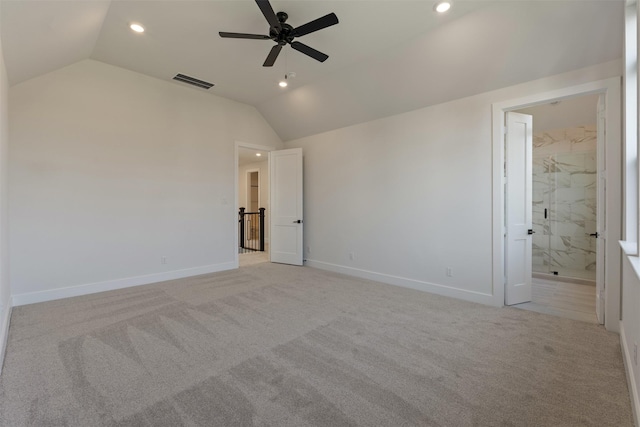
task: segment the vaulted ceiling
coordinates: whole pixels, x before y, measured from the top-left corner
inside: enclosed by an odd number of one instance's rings
[[[253,0],[174,0],[170,1],[92,0],[4,0],[0,3],[2,44],[11,85],[89,58],[169,81],[177,72],[215,83],[208,92],[255,106],[285,141],[571,70],[621,58],[624,1],[544,0],[499,1],[457,0],[451,10],[442,16],[433,12],[434,0],[272,0],[273,10],[287,12],[294,27],[334,11],[341,23],[305,36],[299,40],[329,55],[329,59],[322,64],[286,46],[273,67],[261,66],[274,43],[269,40],[220,39],[218,31],[268,34],[268,24]],[[276,85],[285,73],[297,73],[285,90]],[[128,27],[131,22],[140,22],[147,30],[142,34],[133,33]]]

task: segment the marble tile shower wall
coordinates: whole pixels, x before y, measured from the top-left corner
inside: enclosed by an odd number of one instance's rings
[[[597,193],[596,143],[597,139],[596,125],[533,133],[533,226],[535,233],[533,237],[533,272],[551,273],[555,271],[561,276],[595,280],[596,254],[595,238],[588,236],[596,231]]]

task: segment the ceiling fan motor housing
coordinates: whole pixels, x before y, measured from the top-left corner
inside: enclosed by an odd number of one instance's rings
[[[292,35],[293,27],[287,24],[282,24],[282,30],[278,33],[276,29],[270,29],[270,38],[279,44],[284,45],[287,43],[290,43],[294,40],[294,36]]]
[[[278,21],[280,22],[281,28],[279,32],[277,28],[271,27],[269,31],[270,38],[276,42],[280,45],[285,45],[292,42],[294,38],[292,34],[294,28],[290,25],[285,23],[288,18],[287,13],[283,12],[278,12],[277,15]]]

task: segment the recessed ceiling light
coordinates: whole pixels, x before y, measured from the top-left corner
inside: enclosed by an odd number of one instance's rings
[[[138,33],[141,33],[145,31],[144,27],[142,25],[135,23],[134,23],[130,25],[130,28],[134,31]]]
[[[256,156],[259,157],[263,154],[260,153],[256,153]]]
[[[286,80],[283,80],[279,82],[279,86],[283,88],[287,87],[288,85],[288,84]]]
[[[451,2],[447,1],[440,1],[434,6],[434,10],[439,13],[443,13],[447,11],[451,8]]]

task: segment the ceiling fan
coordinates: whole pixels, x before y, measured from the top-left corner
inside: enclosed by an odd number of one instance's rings
[[[248,34],[242,33],[219,32],[219,35],[224,38],[254,39],[263,40],[272,40],[277,43],[270,51],[263,65],[267,67],[273,66],[281,50],[286,44],[290,44],[292,48],[317,60],[323,63],[329,56],[295,40],[294,39],[339,23],[336,13],[331,13],[317,19],[295,28],[285,22],[289,16],[284,12],[275,13],[268,0],[255,0],[258,6],[269,24],[269,35]]]

